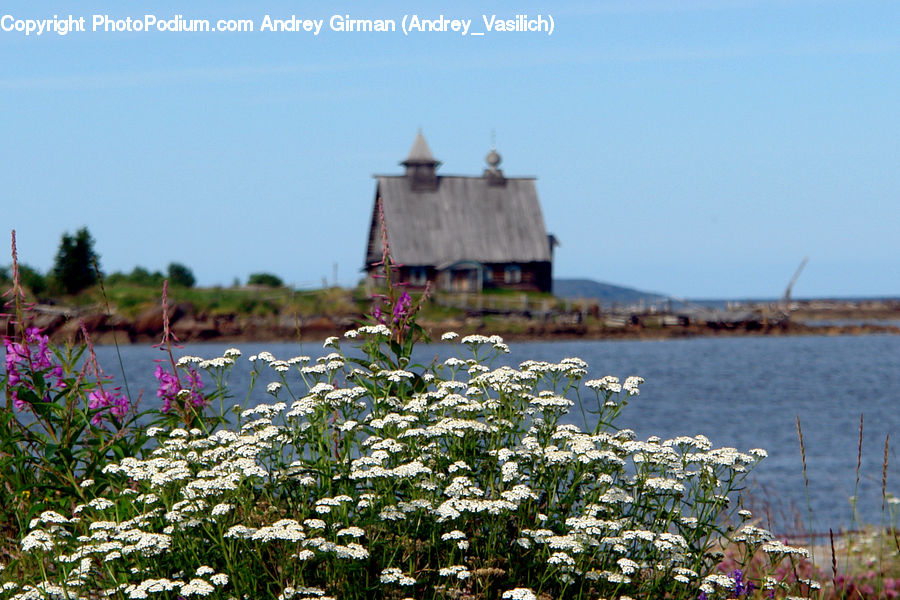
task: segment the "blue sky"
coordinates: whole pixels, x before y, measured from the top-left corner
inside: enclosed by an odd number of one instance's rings
[[[246,33],[81,33],[35,36],[0,31],[0,172],[3,230],[17,229],[21,261],[43,270],[50,268],[61,234],[86,225],[94,236],[105,272],[143,267],[163,270],[172,260],[191,266],[201,285],[228,284],[253,272],[268,271],[299,287],[317,287],[337,269],[339,282],[349,286],[360,276],[376,173],[397,173],[420,127],[445,174],[479,174],[494,133],[506,175],[535,176],[548,230],[559,238],[554,275],[583,277],[691,298],[778,297],[804,256],[810,260],[794,289],[795,296],[900,296],[900,3],[871,1],[624,0],[619,2],[398,2],[329,4],[305,2],[111,2],[63,3],[4,2],[0,13],[20,20],[85,15],[89,30],[92,14],[221,19],[307,17],[328,20],[333,14],[401,20],[405,14],[466,18],[479,28],[482,15],[553,15],[554,33],[491,33],[479,38],[451,33]]]

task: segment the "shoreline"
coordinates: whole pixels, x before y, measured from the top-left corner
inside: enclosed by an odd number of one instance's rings
[[[432,340],[451,330],[461,334],[497,334],[510,341],[635,340],[654,341],[711,337],[760,337],[870,335],[900,335],[900,327],[894,319],[886,321],[858,319],[859,323],[815,325],[817,319],[764,323],[756,322],[729,324],[679,324],[669,325],[634,323],[612,326],[597,319],[588,319],[579,323],[567,323],[510,317],[469,317],[463,319],[419,320]],[[279,315],[261,316],[232,314],[211,316],[194,313],[190,305],[179,304],[169,307],[170,330],[180,343],[213,342],[230,343],[312,341],[321,341],[331,336],[338,336],[361,323],[362,315],[300,317]],[[26,326],[41,328],[55,343],[77,343],[83,340],[82,325],[95,345],[159,343],[163,333],[164,319],[161,307],[146,311],[131,319],[100,313],[76,314],[38,308],[28,318]]]

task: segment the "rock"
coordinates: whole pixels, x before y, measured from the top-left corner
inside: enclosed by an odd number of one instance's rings
[[[50,314],[42,313],[36,315],[31,322],[30,326],[39,328],[43,333],[48,335],[54,332],[65,323],[66,319],[62,314]]]
[[[79,323],[84,323],[84,326],[88,333],[90,335],[102,329],[108,321],[109,317],[106,313],[90,313],[71,319]]]
[[[69,318],[64,322],[62,326],[57,329],[49,336],[52,341],[56,343],[62,342],[74,345],[83,341],[80,324],[77,318]]]
[[[164,325],[163,311],[161,306],[154,306],[143,311],[136,316],[134,320],[132,329],[135,335],[140,336],[157,336],[162,334]],[[194,306],[190,303],[179,303],[168,307],[168,315],[170,327],[180,319],[187,315],[193,315],[194,311]]]
[[[63,323],[52,331],[47,333],[53,342],[63,342],[71,344],[79,344],[84,342],[84,336],[82,330],[82,324],[90,337],[92,343],[97,343],[96,338],[105,331],[105,326],[109,318],[108,315],[101,313],[91,313],[83,315],[77,316],[72,316],[65,319]]]
[[[214,321],[210,319],[199,320],[191,316],[185,316],[177,321],[171,328],[172,331],[179,340],[185,342],[190,341],[207,340],[219,337],[220,333]]]
[[[219,335],[223,337],[238,337],[241,333],[241,328],[234,315],[225,315],[221,316],[218,316],[213,319],[214,326]]]

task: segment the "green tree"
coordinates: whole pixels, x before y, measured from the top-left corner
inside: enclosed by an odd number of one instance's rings
[[[99,256],[94,249],[94,240],[85,226],[84,227],[76,231],[74,236],[64,233],[55,259],[52,274],[55,285],[59,291],[68,294],[74,294],[97,283],[97,274],[93,264],[99,264]]]
[[[168,280],[170,284],[177,286],[181,286],[190,288],[194,286],[196,282],[194,275],[189,268],[179,263],[170,263],[168,266]]]
[[[134,268],[128,276],[128,281],[133,284],[143,286],[160,286],[165,278],[161,272],[157,271],[152,272],[152,273],[145,268],[140,266],[135,266]]]
[[[254,285],[272,287],[281,287],[284,285],[282,280],[275,275],[268,273],[254,273],[249,276],[248,281],[248,285]]]
[[[47,291],[48,287],[47,279],[40,271],[21,263],[18,266],[20,283],[35,295],[40,295]]]

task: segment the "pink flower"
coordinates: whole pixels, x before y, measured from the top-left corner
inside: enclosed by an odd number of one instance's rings
[[[115,417],[120,418],[127,414],[130,408],[129,401],[121,394],[121,388],[115,388],[113,392],[108,392],[98,387],[90,393],[88,397],[88,408],[99,411],[91,417],[91,422],[96,426],[101,425],[104,415],[103,409],[109,408],[107,413]]]
[[[167,413],[172,407],[176,400],[178,394],[181,389],[181,383],[175,375],[167,371],[159,364],[157,364],[155,376],[159,382],[159,386],[156,395],[163,400],[162,412]],[[203,383],[198,372],[194,369],[190,369],[187,374],[187,382],[190,393],[190,403],[196,407],[201,407],[206,405],[206,400],[199,391],[203,387]]]

